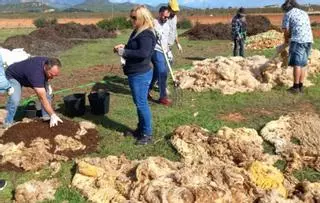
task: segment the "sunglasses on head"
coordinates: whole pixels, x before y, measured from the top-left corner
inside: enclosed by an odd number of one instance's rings
[[[137,20],[137,16],[131,16],[129,17],[133,20]]]

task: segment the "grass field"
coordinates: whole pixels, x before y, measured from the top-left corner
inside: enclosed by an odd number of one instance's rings
[[[97,152],[88,156],[103,156],[124,154],[131,159],[143,159],[149,156],[162,156],[171,160],[179,160],[179,156],[170,143],[170,136],[175,128],[181,125],[190,124],[195,124],[214,132],[223,126],[236,127],[250,127],[259,130],[265,123],[289,112],[303,110],[308,106],[320,111],[320,77],[315,77],[313,81],[315,86],[308,88],[304,95],[292,95],[287,93],[284,88],[277,88],[269,92],[241,93],[229,96],[216,92],[197,93],[189,91],[184,91],[181,106],[166,107],[155,104],[151,104],[153,119],[154,135],[156,144],[141,147],[134,145],[134,138],[124,137],[119,133],[127,128],[136,128],[137,117],[131,95],[126,92],[130,89],[119,82],[118,86],[127,91],[113,92],[111,96],[110,112],[105,116],[94,116],[87,114],[82,118],[76,120],[86,119],[92,121],[98,125],[98,130],[102,139]],[[126,42],[129,32],[125,31],[118,38],[95,41],[75,47],[61,54],[60,57],[63,63],[63,71],[71,75],[73,70],[80,69],[100,64],[115,64],[119,63],[119,58],[112,53],[112,47],[117,44]],[[190,41],[184,38],[180,40],[184,50],[183,54],[177,54],[177,49],[173,50],[177,56],[174,68],[190,68],[194,59],[205,58],[221,55],[231,55],[231,41]],[[12,192],[17,185],[32,179],[43,180],[49,178],[50,171],[48,167],[36,173],[0,172],[0,177],[9,180],[8,186],[5,190],[0,192],[0,202],[10,202],[13,197]],[[69,187],[72,175],[73,160],[62,164],[62,169],[56,176],[63,184],[56,194],[56,202],[67,200],[71,203],[86,202],[84,198],[76,191]],[[300,180],[307,179],[314,181],[320,181],[320,174],[310,169],[302,171],[297,171],[296,175]],[[224,121],[219,118],[230,113],[240,113],[247,119],[243,122]],[[0,41],[14,33],[26,33],[31,30],[17,30],[19,31],[0,30]],[[247,55],[260,54],[271,56],[273,50],[256,52],[248,52]],[[266,144],[266,151],[273,154],[273,147]],[[315,42],[314,47],[320,49],[320,39]],[[101,73],[101,78],[108,77],[108,73]],[[125,81],[125,77],[118,80]],[[199,113],[195,118],[194,113]]]

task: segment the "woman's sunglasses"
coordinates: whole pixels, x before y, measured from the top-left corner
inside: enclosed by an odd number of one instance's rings
[[[135,16],[131,16],[129,17],[133,20],[137,20],[137,17]]]

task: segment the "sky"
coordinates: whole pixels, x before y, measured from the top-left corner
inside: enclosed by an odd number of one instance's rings
[[[248,7],[256,7],[268,5],[278,4],[282,4],[285,0],[179,0],[179,4],[188,6],[193,7],[209,8],[218,7],[218,8],[223,7],[241,7],[239,6]],[[144,3],[152,5],[157,5],[161,3],[166,3],[169,1],[167,0],[109,0],[112,2],[127,2],[129,1],[133,3]],[[303,4],[309,3],[314,4],[319,4],[320,6],[320,0],[297,0],[298,3]]]

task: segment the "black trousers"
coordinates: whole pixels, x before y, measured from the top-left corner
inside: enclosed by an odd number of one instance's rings
[[[239,39],[241,40],[234,39],[234,44],[233,55],[236,56],[240,56],[244,57],[244,39]]]

